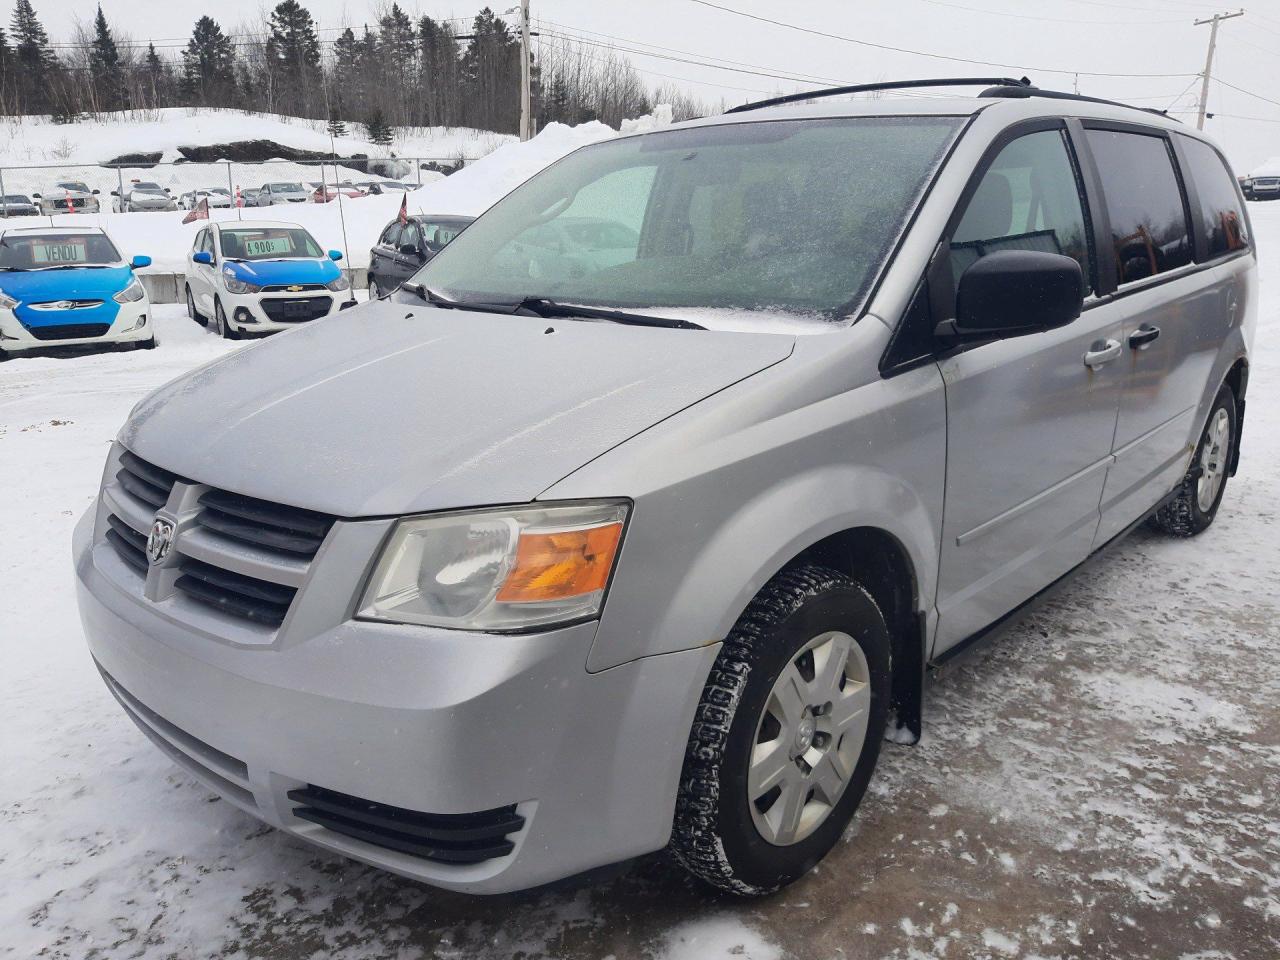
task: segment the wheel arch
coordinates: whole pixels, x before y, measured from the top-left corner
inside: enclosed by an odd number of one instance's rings
[[[1236,413],[1236,428],[1231,447],[1228,476],[1234,476],[1237,470],[1240,456],[1245,410],[1245,398],[1249,377],[1249,364],[1247,358],[1242,356],[1236,360],[1225,376],[1224,383],[1231,388],[1235,399]]]
[[[869,592],[884,615],[891,639],[892,700],[891,704],[897,727],[908,731],[913,743],[920,737],[927,636],[924,617],[920,612],[919,585],[916,570],[906,546],[889,531],[873,526],[857,526],[830,534],[803,550],[784,565],[783,569],[807,563],[819,563],[849,575]]]

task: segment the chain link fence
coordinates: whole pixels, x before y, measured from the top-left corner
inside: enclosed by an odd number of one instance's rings
[[[339,248],[344,254],[343,266],[355,287],[364,288],[370,249],[395,214],[405,192],[452,174],[467,162],[459,157],[394,157],[344,160],[190,161],[140,163],[136,165],[62,164],[0,166],[0,230],[19,227],[95,225],[107,231],[125,257],[145,253],[154,263],[139,274],[154,303],[180,302],[187,258],[200,222],[184,224],[182,218],[207,196],[210,219],[282,219],[305,225],[325,248]],[[433,212],[419,209],[420,204],[411,204],[413,213]]]
[[[171,161],[132,165],[73,164],[46,164],[23,166],[0,166],[0,217],[29,215],[28,203],[44,216],[71,213],[150,212],[170,206],[161,202],[129,202],[136,184],[158,185],[177,206],[189,210],[201,190],[226,197],[226,205],[257,206],[257,191],[267,183],[299,184],[312,201],[335,198],[338,186],[348,187],[343,196],[354,197],[357,190],[375,195],[401,184],[414,188],[453,173],[468,161],[459,157],[392,157],[367,159],[323,160],[212,161]],[[225,205],[215,196],[213,206]]]

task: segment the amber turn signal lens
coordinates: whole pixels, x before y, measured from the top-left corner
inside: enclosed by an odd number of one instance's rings
[[[565,599],[601,590],[606,586],[622,531],[622,524],[616,522],[592,528],[548,533],[522,532],[518,543],[515,563],[496,597],[497,602],[528,603]]]

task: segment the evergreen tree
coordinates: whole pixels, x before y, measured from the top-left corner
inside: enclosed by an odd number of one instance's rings
[[[517,132],[519,124],[519,92],[520,78],[519,45],[507,24],[486,7],[473,20],[472,39],[461,61],[463,101],[467,109],[462,121],[467,125],[506,132]]]
[[[266,46],[267,67],[275,78],[279,91],[279,104],[284,111],[308,116],[312,101],[318,99],[321,85],[319,81],[320,47],[312,14],[295,0],[281,0],[274,9],[269,20],[269,35]]]
[[[49,43],[48,35],[39,20],[29,0],[17,0],[11,22],[11,30],[13,37],[13,66],[20,105],[26,112],[41,112],[53,104],[52,87],[53,74],[57,68],[57,61]]]
[[[334,138],[338,138],[347,136],[347,131],[345,123],[340,117],[336,108],[330,111],[329,119],[326,126],[329,134]]]
[[[394,132],[387,122],[381,109],[374,109],[365,122],[366,134],[368,139],[378,146],[387,147],[393,142]]]
[[[236,89],[234,48],[218,24],[209,16],[202,16],[195,24],[191,38],[182,54],[183,64],[183,90],[192,101],[203,105],[230,106]]]
[[[457,123],[459,98],[458,94],[459,70],[457,42],[448,26],[423,15],[418,22],[420,97],[426,114],[421,118],[426,124],[448,126]]]
[[[93,96],[99,108],[106,111],[121,110],[125,105],[125,93],[124,74],[118,49],[100,4],[94,21],[94,37],[89,55],[89,73],[93,88]]]

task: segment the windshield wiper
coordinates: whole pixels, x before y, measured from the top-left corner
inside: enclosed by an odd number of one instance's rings
[[[102,269],[106,269],[108,265],[102,264],[80,263],[78,264],[63,264],[39,268],[35,268],[41,271],[47,271],[91,268]]]
[[[406,281],[400,288],[434,306],[445,309],[455,309],[482,312],[515,314],[524,311],[546,319],[551,317],[599,319],[623,324],[650,326],[675,329],[706,330],[703,326],[687,320],[629,312],[620,310],[563,303],[544,297],[528,297],[516,302],[495,302],[451,300],[425,285]]]
[[[544,297],[527,297],[514,306],[515,311],[526,310],[544,318],[559,317],[569,318],[576,317],[605,320],[622,324],[659,327],[673,329],[706,330],[707,328],[692,321],[614,309],[563,303]]]

